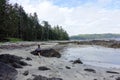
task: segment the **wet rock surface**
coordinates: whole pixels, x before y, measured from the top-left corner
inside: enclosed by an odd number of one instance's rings
[[[57,51],[54,49],[43,49],[45,50],[41,50],[40,56],[41,55],[45,57],[55,57],[60,58],[61,56],[61,54]],[[32,51],[31,54],[36,55],[38,55],[37,51]]]
[[[1,54],[0,57],[0,62],[4,63],[11,66],[15,68],[22,68],[22,66],[26,66],[29,65],[25,62],[20,60],[24,58],[16,56],[15,55],[5,54]]]
[[[54,78],[56,77],[50,78],[48,78],[44,76],[38,75],[39,76],[36,75],[33,80],[64,80],[60,78]]]
[[[0,62],[0,80],[15,80],[16,78],[16,76],[18,73],[16,69],[4,63]]]

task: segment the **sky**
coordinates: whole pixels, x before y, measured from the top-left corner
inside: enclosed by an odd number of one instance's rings
[[[24,10],[28,13],[32,13],[36,12],[38,16],[40,22],[44,20],[49,22],[52,26],[56,25],[60,25],[61,26],[67,31],[70,36],[72,35],[83,34],[93,34],[110,33],[120,33],[120,0],[9,0],[9,2],[13,4],[16,3],[17,3],[23,6]]]

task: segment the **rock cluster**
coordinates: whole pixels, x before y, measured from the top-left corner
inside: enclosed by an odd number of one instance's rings
[[[0,62],[4,63],[11,66],[15,68],[22,68],[22,66],[24,66],[29,65],[25,62],[20,60],[24,58],[16,56],[15,55],[5,54],[1,54],[0,57]]]

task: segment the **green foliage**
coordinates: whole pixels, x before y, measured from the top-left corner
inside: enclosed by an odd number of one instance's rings
[[[16,38],[6,38],[11,42],[15,42],[22,41],[22,39]]]
[[[71,38],[70,39],[83,40],[98,39],[109,39],[120,38],[120,34],[113,34],[107,33],[109,34],[80,34],[75,36],[71,36]]]
[[[0,41],[4,41],[4,39],[8,38],[6,37],[11,37],[18,38],[24,40],[30,41],[39,40],[64,40],[69,39],[69,37],[66,31],[62,29],[62,27],[61,26],[57,26],[53,28],[52,27],[49,23],[50,22],[44,21],[43,20],[43,25],[39,23],[38,17],[36,12],[32,15],[33,14],[28,14],[24,11],[23,7],[17,4],[17,3],[13,5],[9,4],[7,0],[0,0]],[[13,40],[14,42],[14,39]]]

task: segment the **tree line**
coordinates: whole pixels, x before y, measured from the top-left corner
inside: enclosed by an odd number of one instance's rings
[[[120,39],[120,34],[115,34],[109,33],[105,33],[103,34],[81,34],[69,37],[71,38],[69,39],[78,40],[97,40],[95,39],[99,40],[104,39],[102,40],[107,39],[109,39],[107,40],[112,39]]]
[[[31,14],[27,14],[21,5],[18,5],[17,3],[13,5],[8,2],[8,0],[0,0],[0,40],[2,40],[9,37],[19,38],[23,40],[31,41],[38,40],[68,40],[69,38],[68,34],[67,33],[62,27],[62,26],[57,25],[53,27],[49,24],[50,23],[46,21],[42,21],[42,24],[40,24],[38,18],[37,13]]]

